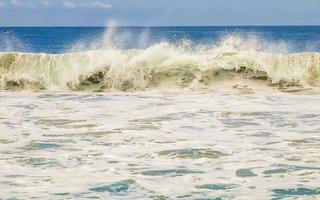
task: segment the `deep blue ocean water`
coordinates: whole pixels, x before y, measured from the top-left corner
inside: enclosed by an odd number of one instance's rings
[[[289,52],[320,51],[320,26],[286,26],[264,27],[259,27],[119,27],[113,31],[113,39],[118,47],[127,49],[145,47],[163,41],[176,43],[182,40],[189,40],[196,44],[214,44],[218,42],[224,37],[231,34],[235,34],[245,38],[255,37],[264,42],[264,44],[273,43],[283,43],[289,46]],[[38,52],[47,53],[62,53],[70,51],[76,44],[80,43],[89,48],[86,44],[90,44],[95,41],[99,41],[108,30],[108,28],[102,27],[12,27],[0,27],[0,51]]]

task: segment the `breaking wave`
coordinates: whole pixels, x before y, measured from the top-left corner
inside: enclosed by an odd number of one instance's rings
[[[232,81],[233,87],[237,87],[242,83],[260,83],[270,87],[278,88],[285,87],[320,87],[320,52],[311,52],[290,54],[282,53],[273,53],[259,49],[257,45],[237,37],[228,37],[218,45],[209,47],[201,45],[195,46],[186,41],[176,44],[165,42],[155,44],[147,48],[124,50],[111,47],[93,50],[60,54],[28,53],[4,52],[0,53],[0,89],[40,89],[55,90],[59,89],[76,90],[108,90],[113,89],[125,91],[144,90],[162,88],[187,88],[195,89],[215,87],[223,87],[223,83]]]

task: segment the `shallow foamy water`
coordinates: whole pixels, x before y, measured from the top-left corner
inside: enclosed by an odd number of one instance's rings
[[[276,94],[272,95],[208,93],[163,93],[150,91],[131,93],[120,92],[98,93],[54,92],[0,92],[0,199],[28,199],[32,198],[47,199],[183,199],[282,199],[301,198],[316,199],[320,197],[320,95],[312,95]]]

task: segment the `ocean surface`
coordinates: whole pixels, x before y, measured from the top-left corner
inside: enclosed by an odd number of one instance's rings
[[[277,27],[51,27],[0,27],[0,200],[41,199],[118,199],[187,200],[272,199],[276,200],[295,199],[320,199],[320,27]]]

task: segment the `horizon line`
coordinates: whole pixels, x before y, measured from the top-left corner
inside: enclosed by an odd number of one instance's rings
[[[4,26],[0,25],[0,28],[70,28],[98,28],[117,27],[122,27],[143,28],[148,27],[152,28],[173,27],[320,27],[320,23],[319,25],[122,25],[108,26],[104,26],[96,25],[98,26],[82,25],[47,25],[49,26],[35,25],[30,26],[28,25],[16,25]]]

